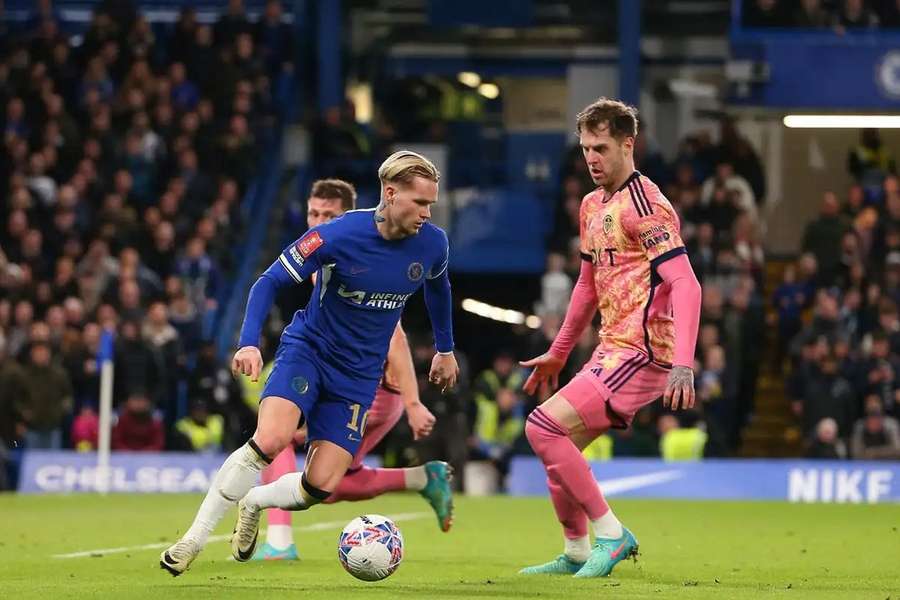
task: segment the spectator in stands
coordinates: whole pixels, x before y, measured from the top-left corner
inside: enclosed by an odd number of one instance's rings
[[[787,356],[790,343],[801,330],[802,326],[802,310],[809,303],[804,287],[798,284],[795,265],[789,264],[785,268],[782,282],[774,293],[772,303],[777,312],[778,332],[777,352],[774,358],[777,372],[783,372],[784,360]]]
[[[715,230],[712,224],[708,222],[702,222],[696,228],[696,234],[688,244],[688,249],[691,265],[699,281],[703,283],[706,278],[711,276],[715,273],[716,265]]]
[[[72,447],[79,452],[91,452],[97,450],[99,426],[99,418],[97,412],[92,404],[84,403],[81,407],[72,424],[70,435]]]
[[[67,372],[53,362],[52,350],[48,343],[41,341],[31,343],[29,350],[29,363],[24,367],[25,385],[25,394],[19,398],[18,411],[22,418],[26,428],[24,436],[27,447],[33,449],[62,449],[63,434],[62,429],[63,422],[72,409],[72,387]]]
[[[516,449],[516,443],[523,435],[525,424],[525,409],[523,401],[516,390],[505,387],[501,387],[496,390],[494,397],[490,398],[482,393],[476,394],[477,414],[470,441],[470,458],[476,460],[489,460],[500,475],[501,489],[506,488],[502,483],[508,474],[510,461]]]
[[[205,244],[201,238],[193,237],[187,243],[185,253],[178,262],[176,269],[177,274],[181,277],[186,292],[191,299],[197,311],[202,314],[216,307],[217,296],[219,292],[220,278],[218,268],[206,252]]]
[[[244,443],[247,431],[253,430],[256,420],[256,411],[244,402],[241,385],[232,373],[228,365],[222,363],[216,355],[215,344],[205,344],[199,349],[196,366],[188,383],[188,397],[203,402],[215,412],[225,417],[223,445],[226,450],[235,448]],[[248,402],[258,402],[258,395],[248,398]]]
[[[862,129],[860,133],[859,144],[851,150],[848,156],[848,170],[873,198],[877,198],[880,194],[884,178],[889,174],[896,174],[896,165],[894,157],[890,150],[884,143],[877,129]]]
[[[419,388],[420,400],[437,418],[432,434],[428,438],[419,441],[410,449],[412,435],[403,418],[398,427],[409,441],[405,446],[404,457],[396,464],[421,464],[430,460],[444,460],[452,465],[456,473],[464,473],[468,450],[467,439],[471,430],[467,422],[467,409],[471,404],[470,388],[471,376],[466,355],[458,350],[456,355],[460,368],[460,376],[456,388],[443,394],[436,386],[429,384],[427,376],[434,351],[431,340],[411,338],[411,347]],[[454,478],[454,485],[458,490],[462,483],[462,477]]]
[[[746,180],[753,192],[753,199],[756,204],[762,204],[766,195],[766,182],[764,170],[760,159],[749,140],[740,133],[733,118],[726,116],[720,120],[720,142],[716,150],[720,160],[731,164],[736,174]]]
[[[842,437],[849,434],[857,413],[856,405],[857,401],[852,385],[839,373],[837,360],[826,342],[824,350],[820,351],[807,379],[803,383],[803,397],[799,412],[807,435],[811,434],[822,420],[827,418],[833,421]]]
[[[840,205],[836,196],[833,192],[826,192],[823,197],[819,218],[807,224],[803,235],[802,248],[804,252],[811,252],[815,257],[817,262],[820,281],[823,285],[830,285],[834,282],[838,274],[841,257],[841,241],[844,235],[849,229],[849,223],[840,214]]]
[[[823,6],[822,0],[800,0],[799,4],[794,10],[792,22],[795,27],[806,28],[821,29],[826,28],[831,26],[833,18],[829,10]]]
[[[731,201],[732,206],[739,211],[745,212],[753,221],[757,221],[757,209],[755,196],[751,187],[745,178],[735,173],[733,165],[729,162],[721,161],[716,167],[715,175],[706,180],[701,189],[701,205],[707,207],[716,203],[715,196],[724,192]],[[726,227],[731,225],[732,218],[727,220]]]
[[[151,398],[160,399],[158,384],[160,380],[160,369],[153,352],[148,343],[141,339],[139,322],[135,320],[125,320],[121,326],[119,336],[116,340],[115,357],[115,374],[114,383],[116,404],[121,403],[134,394],[147,395]]]
[[[658,422],[660,456],[666,461],[694,461],[702,459],[708,437],[704,429],[699,426],[696,412],[683,413],[682,418],[686,421],[685,426],[681,426],[677,417],[672,414],[663,414]]]
[[[162,300],[153,302],[149,307],[142,329],[142,337],[146,345],[152,353],[157,369],[157,380],[155,384],[157,391],[156,404],[163,409],[166,415],[174,413],[175,407],[173,402],[177,397],[177,383],[182,374],[182,370],[185,366],[182,346],[177,330],[169,323],[167,306]]]
[[[861,392],[867,397],[876,396],[880,398],[882,403],[882,408],[893,409],[897,392],[900,388],[900,364],[895,355],[891,355],[890,339],[885,331],[876,331],[871,337],[871,349],[868,359],[863,362],[861,367],[864,380]]]
[[[726,355],[724,349],[716,343],[703,350],[703,367],[697,380],[696,389],[698,399],[707,425],[708,437],[707,456],[727,456],[733,449],[729,441],[731,424],[733,418],[734,394],[734,376],[729,378],[726,372]]]
[[[252,27],[246,15],[242,0],[229,0],[227,6],[225,13],[220,16],[215,25],[214,34],[216,44],[220,46],[227,45],[237,38],[238,35],[252,32]]]
[[[161,417],[154,411],[153,406],[147,394],[140,390],[134,390],[128,397],[119,413],[111,434],[111,446],[113,450],[138,451],[163,451],[165,443],[164,426]]]
[[[865,6],[864,0],[843,0],[832,19],[832,24],[839,33],[843,34],[846,29],[863,28],[872,29],[878,27],[879,23],[877,15],[871,10]]]
[[[261,58],[264,62],[271,77],[275,77],[282,69],[290,67],[293,60],[293,33],[289,25],[283,22],[282,8],[280,0],[267,0],[263,14],[255,26],[254,38]]]
[[[816,424],[815,431],[815,435],[810,441],[806,454],[806,458],[817,459],[847,459],[847,453],[846,444],[838,436],[838,426],[834,419],[830,418],[823,418]]]
[[[868,460],[893,460],[900,459],[900,425],[895,417],[885,416],[881,400],[878,396],[873,395],[866,398],[864,416],[855,423],[851,440],[851,453],[853,458]]]
[[[225,426],[223,416],[216,414],[210,414],[209,406],[205,400],[197,399],[192,402],[189,415],[179,420],[175,426],[176,433],[182,438],[177,444],[180,449],[197,452],[217,452],[222,451]]]
[[[558,253],[550,253],[547,258],[547,272],[541,277],[541,298],[536,308],[536,312],[544,315],[548,314],[565,315],[571,295],[573,284],[571,279],[564,271],[566,261],[565,256]]]
[[[786,27],[789,23],[784,2],[777,0],[744,0],[743,22],[745,26],[752,27]]]
[[[19,405],[26,392],[25,372],[22,368],[6,351],[6,340],[0,328],[0,447],[12,447],[22,434],[22,419],[19,413]]]

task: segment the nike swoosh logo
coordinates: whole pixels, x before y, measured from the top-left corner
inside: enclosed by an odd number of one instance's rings
[[[250,559],[254,552],[257,543],[258,533],[257,531],[257,535],[253,537],[255,538],[247,551],[243,551],[238,548],[238,554],[242,561],[246,561]]]
[[[370,271],[371,269],[372,268],[358,267],[351,267],[350,270],[350,275],[355,275]]]
[[[616,559],[622,551],[627,544],[627,541],[623,541],[620,545],[615,551],[610,554],[611,559]]]
[[[160,561],[160,567],[164,569],[168,572],[173,576],[176,577],[183,574],[175,569],[177,565],[175,561],[171,558],[167,551],[163,556],[163,560]]]
[[[609,479],[598,481],[604,495],[608,495],[625,492],[675,480],[682,478],[684,475],[680,470],[666,470],[639,475]]]

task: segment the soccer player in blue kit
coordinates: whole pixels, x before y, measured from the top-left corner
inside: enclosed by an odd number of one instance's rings
[[[304,312],[299,310],[283,333],[274,366],[263,391],[255,434],[248,442],[230,455],[217,473],[191,527],[179,541],[161,553],[160,566],[175,576],[182,574],[190,566],[229,507],[238,502],[238,517],[231,543],[235,560],[249,561],[255,549],[260,515],[265,508],[304,510],[324,501],[343,478],[364,432],[367,413],[382,375],[390,340],[408,298],[422,286],[437,349],[428,379],[443,389],[454,387],[459,369],[453,352],[452,304],[448,274],[449,247],[445,232],[429,223],[431,205],[437,201],[439,172],[428,159],[411,151],[400,151],[387,158],[378,170],[382,198],[377,209],[350,211],[340,218],[314,228],[286,248],[251,288],[238,350],[231,365],[234,371],[257,379],[262,369],[262,359],[257,345],[262,326],[278,289],[302,282],[318,271],[313,296]],[[305,419],[308,429],[308,452],[303,473],[289,473],[268,485],[253,487],[262,468],[292,440],[296,429]]]

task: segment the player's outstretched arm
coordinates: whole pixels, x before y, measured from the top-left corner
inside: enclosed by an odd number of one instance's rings
[[[431,433],[436,420],[433,414],[420,400],[414,365],[407,337],[399,321],[391,338],[388,354],[386,378],[400,390],[409,425],[416,440],[426,437]]]
[[[454,387],[458,378],[459,368],[453,352],[454,344],[452,326],[452,296],[448,273],[449,251],[445,245],[443,257],[432,271],[433,275],[426,277],[424,288],[424,294],[426,306],[432,326],[437,353],[434,357],[429,375],[429,380],[440,387],[443,392]]]
[[[298,284],[313,274],[321,265],[322,251],[317,252],[325,242],[319,232],[314,229],[286,248],[281,254],[258,279],[250,289],[245,314],[240,333],[239,348],[232,361],[232,370],[235,375],[241,374],[250,376],[252,381],[256,382],[262,370],[262,360],[258,345],[263,325],[273,303],[278,290],[291,285]]]
[[[584,256],[579,275],[561,328],[547,353],[527,361],[523,361],[519,364],[524,367],[534,367],[523,388],[526,393],[533,394],[538,390],[544,395],[558,387],[558,375],[564,366],[569,354],[584,330],[589,324],[597,308],[597,297],[594,283],[592,262]]]
[[[686,253],[683,252],[657,265],[657,272],[664,282],[670,284],[675,331],[675,343],[673,367],[670,373],[663,399],[664,406],[670,406],[674,410],[681,408],[688,409],[693,407],[695,402],[693,363],[700,318],[702,294],[700,285],[693,271]]]

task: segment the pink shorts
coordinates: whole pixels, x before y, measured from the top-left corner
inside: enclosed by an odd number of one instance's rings
[[[379,384],[373,402],[367,414],[366,426],[368,431],[376,427],[389,424],[391,428],[398,422],[404,411],[404,406],[401,394],[395,392]]]
[[[560,392],[579,414],[586,428],[590,430],[626,429],[639,409],[663,395],[670,369],[651,361],[644,353],[627,350],[602,350],[598,347],[582,369]]]

